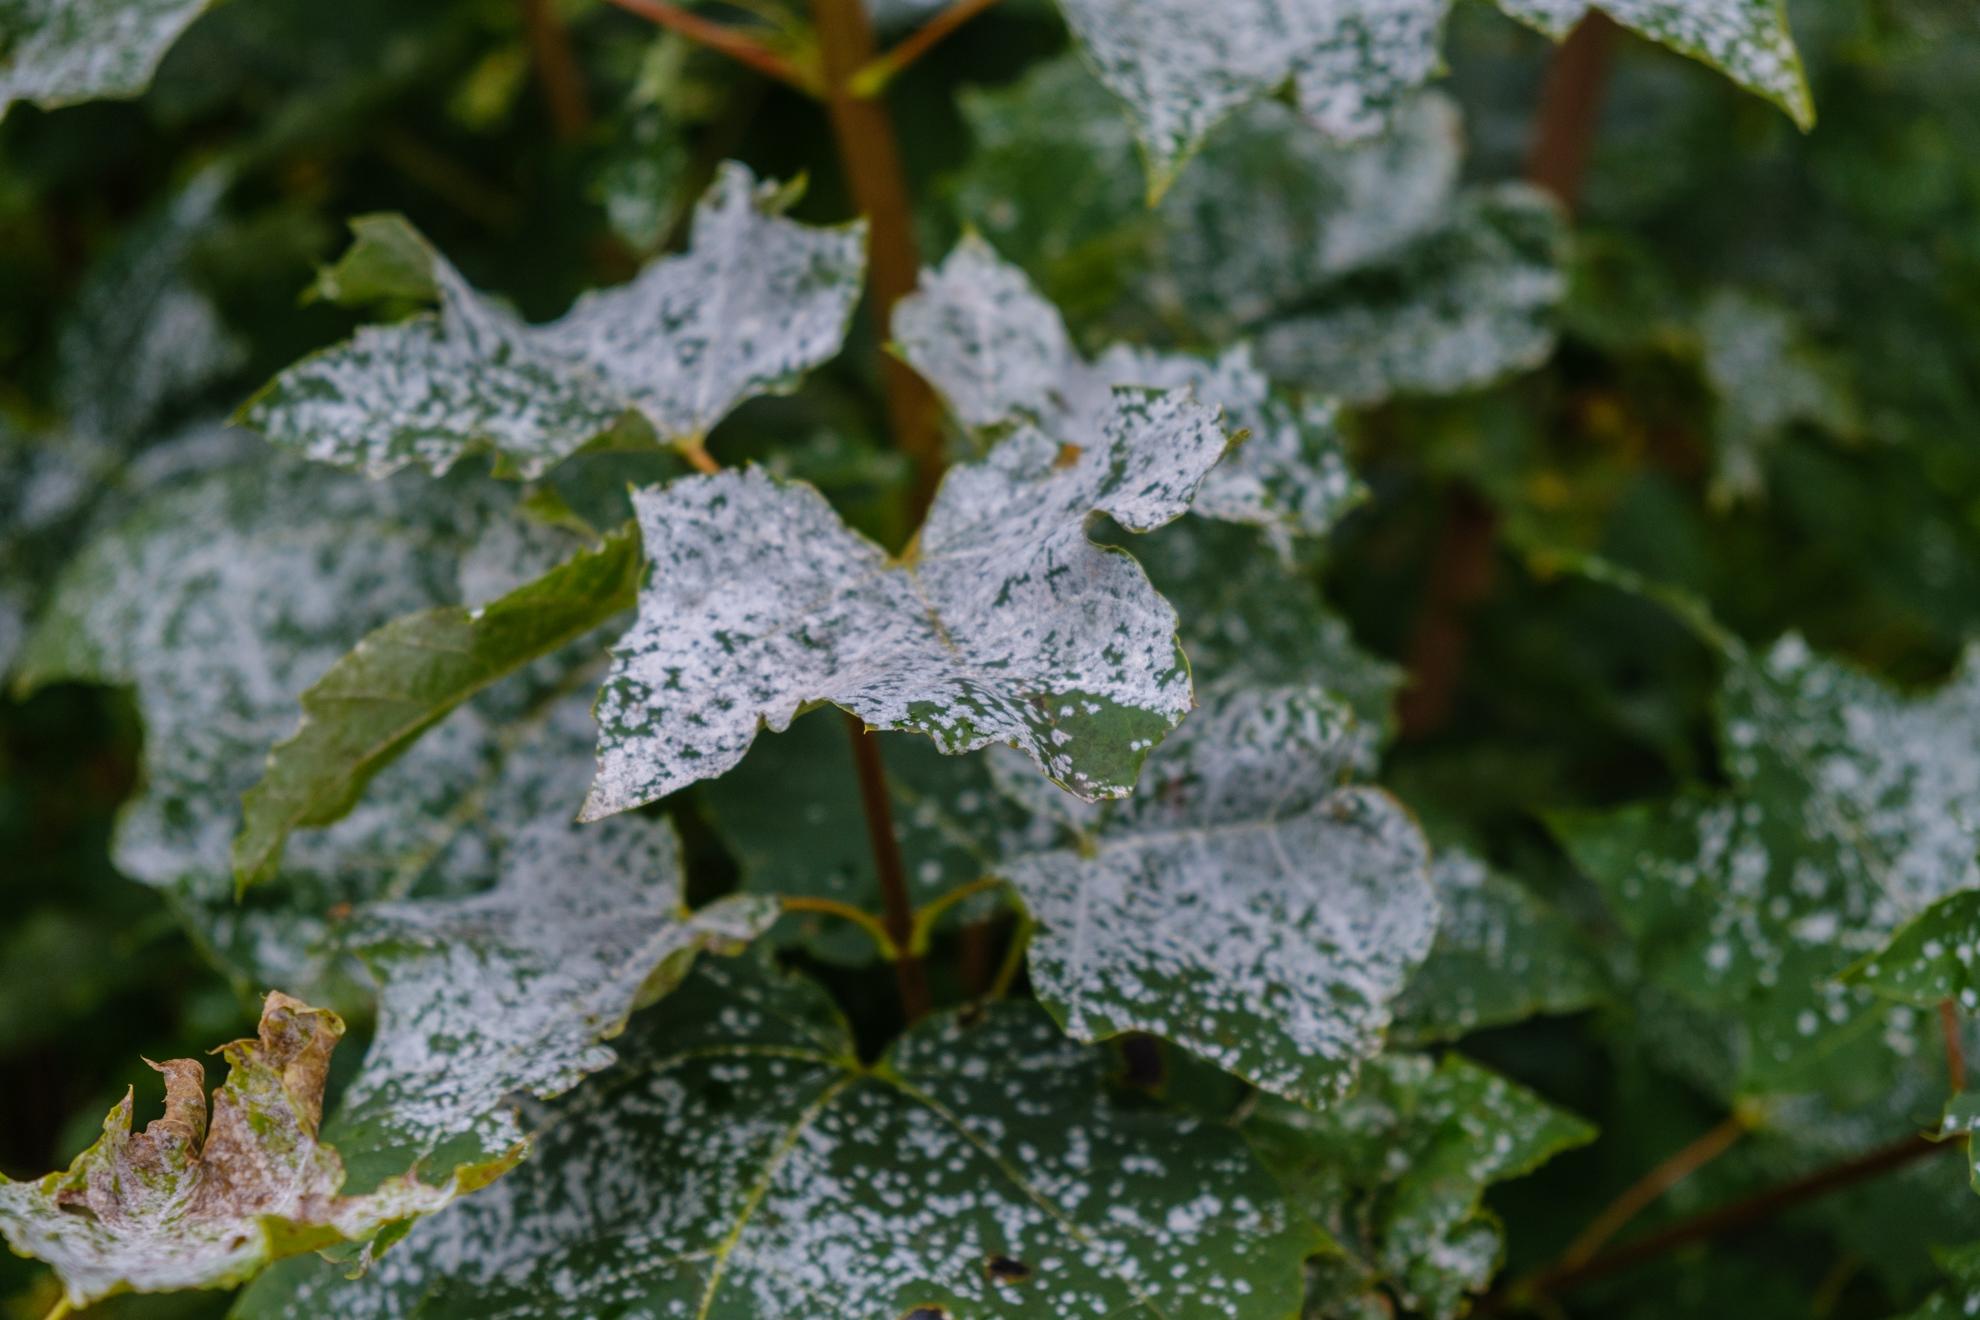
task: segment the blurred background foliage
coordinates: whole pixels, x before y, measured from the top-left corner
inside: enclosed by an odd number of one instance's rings
[[[1542,365],[1486,387],[1370,403],[1351,416],[1358,467],[1373,496],[1332,539],[1318,578],[1364,649],[1402,664],[1455,525],[1487,572],[1464,613],[1462,662],[1447,710],[1396,740],[1381,775],[1444,840],[1461,841],[1564,911],[1604,951],[1602,1007],[1465,1036],[1457,1045],[1601,1127],[1601,1140],[1493,1193],[1517,1272],[1548,1261],[1615,1192],[1713,1124],[1724,1106],[1686,1065],[1685,1013],[1642,982],[1612,913],[1544,827],[1549,815],[1723,782],[1711,731],[1718,662],[1664,607],[1566,570],[1576,555],[1595,554],[1689,593],[1755,644],[1793,631],[1906,687],[1940,680],[1980,625],[1980,11],[1966,0],[1792,0],[1822,122],[1809,134],[1705,69],[1629,38],[1618,44],[1573,225],[1558,339]],[[560,4],[584,77],[585,116],[553,115],[534,75],[524,7],[507,0],[236,0],[195,22],[142,98],[46,112],[20,105],[0,125],[0,659],[77,540],[148,482],[146,443],[227,412],[279,367],[352,328],[348,314],[298,297],[358,213],[402,210],[477,284],[541,319],[680,239],[685,208],[725,156],[811,183],[797,214],[830,221],[850,212],[821,117],[800,97],[596,2]],[[209,966],[160,893],[120,878],[106,857],[116,811],[135,781],[141,726],[127,693],[65,685],[0,703],[0,1171],[21,1177],[65,1163],[143,1066],[249,1030],[253,995]],[[1128,287],[1154,221],[1118,203],[1120,177],[1138,204],[1139,162],[1096,154],[1079,118],[1039,126],[1064,29],[1041,0],[1009,0],[905,74],[891,92],[930,257],[975,226],[1039,280],[1093,345],[1122,334],[1211,341],[1224,334]],[[1939,1280],[1928,1250],[1980,1236],[1958,1160],[1934,1160],[1815,1202],[1564,1300],[1563,1315],[1879,1316],[1918,1304]],[[721,442],[815,481],[866,531],[897,545],[906,465],[885,446],[874,384],[849,358],[797,397],[746,406]],[[1521,177],[1551,46],[1481,5],[1459,4],[1446,45],[1467,188]],[[1904,1107],[1892,1077],[1845,1079],[1678,1188],[1641,1221],[1650,1227],[1903,1133],[1851,1121],[1853,1106]],[[1228,209],[1234,245],[1260,243],[1255,207],[1324,208],[1280,155],[1248,181],[1233,149],[1183,203]],[[39,1317],[54,1297],[38,1268],[0,1254],[0,1315]],[[121,1298],[91,1313],[157,1317],[224,1313],[226,1297]],[[93,465],[84,484],[42,470],[51,437],[87,437]],[[719,837],[686,821],[705,887],[728,865]],[[1407,200],[1389,191],[1354,202],[1375,225],[1394,222]],[[886,995],[842,970],[831,976],[853,1003]]]

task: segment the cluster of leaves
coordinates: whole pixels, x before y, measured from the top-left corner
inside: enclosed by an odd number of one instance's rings
[[[1970,1310],[1980,1203],[1944,1159],[1980,1121],[1963,1058],[1980,1007],[1980,23],[1928,0],[1009,0],[909,67],[884,71],[904,147],[905,214],[835,51],[868,22],[853,3],[0,0],[0,1315],[98,1307],[139,1316],[1458,1316],[1511,1267],[1497,1309],[1926,1316]],[[1581,204],[1519,181],[1554,40],[1624,31]],[[1640,1267],[1618,1283],[1602,1244],[1620,1207],[1786,1209],[1738,1246]],[[139,1131],[138,1052],[232,1034],[211,1098],[189,1057],[155,1063],[165,1110]],[[880,2],[883,33],[947,7]]]

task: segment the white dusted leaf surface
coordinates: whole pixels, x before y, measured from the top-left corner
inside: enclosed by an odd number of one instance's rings
[[[98,98],[135,96],[144,90],[170,45],[213,0],[0,0],[0,117],[18,100],[53,108]]]
[[[1036,1008],[1000,1003],[972,1027],[947,1014],[915,1027],[872,1069],[855,1062],[850,1034],[816,988],[751,969],[747,961],[703,965],[662,1009],[634,1023],[617,1070],[559,1103],[532,1159],[499,1185],[415,1233],[357,1282],[313,1262],[299,1262],[243,1299],[243,1317],[590,1317],[950,1316],[957,1320],[1073,1315],[1281,1320],[1298,1306],[1301,1260],[1319,1240],[1293,1218],[1235,1133],[1191,1119],[1115,1108],[1102,1093],[1106,1059],[1064,1039]]]
[[[1337,786],[1361,752],[1346,710],[1307,690],[1238,690],[1217,694],[1152,756],[1135,797],[1104,810],[1079,848],[1018,858],[1002,867],[1039,924],[1028,953],[1032,980],[1039,997],[1074,1036],[1091,1041],[1135,1030],[1162,1036],[1269,1091],[1315,1105],[1345,1093],[1360,1062],[1379,1047],[1396,994],[1430,947],[1438,918],[1426,843],[1409,814],[1380,791]]]
[[[29,1183],[0,1180],[0,1234],[13,1248],[54,1266],[70,1304],[81,1306],[118,1292],[230,1287],[244,1281],[278,1258],[346,1242],[356,1242],[447,1205],[457,1190],[402,1178],[362,1196],[340,1196],[344,1170],[334,1149],[316,1140],[329,1057],[345,1027],[336,1015],[274,992],[266,998],[257,1037],[222,1047],[230,1072],[208,1109],[201,1063],[187,1058],[153,1066],[166,1078],[165,1113],[139,1133],[131,1132],[134,1102],[130,1092],[105,1118],[102,1137],[63,1171]]]
[[[1022,747],[1052,778],[1087,798],[1118,796],[1131,787],[1143,756],[1190,708],[1190,677],[1175,640],[1176,617],[1131,558],[1088,541],[1085,524],[1097,512],[1134,531],[1150,530],[1179,516],[1227,443],[1213,413],[1180,393],[1119,392],[1093,432],[1054,439],[1028,426],[1003,441],[983,461],[950,468],[911,550],[897,561],[846,526],[816,490],[750,469],[689,478],[634,493],[649,567],[636,624],[620,641],[598,705],[601,764],[584,812],[589,819],[628,809],[734,767],[764,726],[779,732],[807,705],[830,701],[876,728],[922,731],[950,754],[1008,741]]]
[[[1117,345],[1090,364],[1075,350],[1060,314],[1016,267],[1002,260],[987,242],[967,235],[940,267],[923,272],[918,291],[901,302],[893,314],[894,335],[908,361],[942,393],[961,421],[977,431],[1029,422],[1068,442],[1102,425],[1115,387],[1192,390],[1199,403],[1221,409],[1226,430],[1244,437],[1203,481],[1191,509],[1199,515],[1316,535],[1325,532],[1363,492],[1348,470],[1333,406],[1325,401],[1301,402],[1274,391],[1242,345],[1210,359]]]
[[[500,1164],[525,1138],[509,1100],[521,1093],[548,1099],[612,1063],[615,1054],[601,1041],[618,1033],[634,1008],[676,984],[699,951],[733,951],[766,929],[776,913],[774,900],[749,896],[723,899],[692,915],[684,906],[678,842],[666,821],[630,817],[581,828],[561,819],[540,819],[521,829],[502,852],[496,887],[467,897],[386,902],[365,908],[342,936],[348,946],[361,950],[382,984],[377,1035],[330,1128],[363,1183],[414,1166],[428,1182],[460,1166]],[[581,783],[582,761],[566,756],[561,767]]]
[[[439,473],[470,451],[487,448],[527,476],[536,475],[594,439],[615,432],[632,412],[667,442],[694,445],[738,404],[755,395],[788,391],[809,370],[837,353],[864,277],[864,227],[814,228],[780,217],[781,194],[732,161],[724,166],[697,209],[689,250],[651,263],[625,286],[588,293],[557,321],[534,327],[473,289],[400,218],[374,216],[357,224],[358,243],[318,286],[345,301],[368,301],[384,293],[436,301],[439,308],[393,324],[364,327],[351,340],[302,360],[273,380],[245,409],[244,418],[276,443],[318,460],[382,475],[414,463]]]

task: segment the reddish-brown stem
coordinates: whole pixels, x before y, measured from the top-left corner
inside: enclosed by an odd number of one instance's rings
[[[997,4],[1000,0],[957,0],[880,56],[860,68],[850,81],[851,89],[856,96],[871,97],[880,94],[892,79],[973,18]]]
[[[667,28],[760,72],[812,95],[818,94],[817,80],[796,64],[731,26],[706,19],[665,0],[610,0],[617,6]]]
[[[849,82],[874,57],[874,41],[863,0],[811,0],[825,81],[825,98],[848,188],[869,226],[869,287],[875,327],[884,342],[894,305],[916,287],[919,262],[907,182],[891,119],[883,101],[855,96]],[[895,443],[915,464],[914,500],[917,510],[926,508],[943,468],[938,406],[928,384],[904,363],[887,354],[880,362],[889,421]]]
[[[1478,1315],[1530,1308],[1535,1302],[1631,1269],[1689,1245],[1757,1227],[1786,1210],[1841,1189],[1896,1170],[1937,1153],[1964,1149],[1963,1141],[1934,1141],[1924,1136],[1913,1136],[1781,1185],[1678,1222],[1645,1237],[1600,1254],[1571,1268],[1561,1264],[1485,1298],[1473,1312]]]
[[[1961,1021],[1958,1007],[1954,999],[1940,1001],[1938,1012],[1951,1090],[1956,1095],[1964,1091],[1966,1086],[1967,1072],[1961,1033]]]
[[[1624,1191],[1601,1212],[1566,1249],[1555,1268],[1559,1270],[1571,1270],[1592,1259],[1613,1236],[1670,1189],[1730,1149],[1748,1130],[1747,1121],[1735,1113],[1660,1163]]]
[[[1406,658],[1411,683],[1399,701],[1398,715],[1402,736],[1416,739],[1434,733],[1448,721],[1469,649],[1471,615],[1490,590],[1497,529],[1497,515],[1476,492],[1460,487],[1451,492],[1440,540]],[[1592,9],[1557,51],[1544,84],[1528,161],[1528,178],[1572,211],[1579,198],[1606,78],[1615,24]]]
[[[906,872],[892,816],[890,797],[878,741],[854,715],[846,714],[845,721],[851,739],[860,793],[882,896],[885,927],[895,947],[895,969],[905,1018],[911,1023],[926,1015],[932,1005],[922,961],[913,951],[914,914],[908,890]]]
[[[582,72],[573,52],[565,26],[553,8],[553,0],[522,0],[524,23],[532,58],[557,137],[568,142],[582,137],[590,125],[591,115]]]

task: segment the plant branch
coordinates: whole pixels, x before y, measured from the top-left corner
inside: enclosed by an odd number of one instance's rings
[[[1617,30],[1615,22],[1598,10],[1590,10],[1572,31],[1551,62],[1542,91],[1541,108],[1527,162],[1527,180],[1552,194],[1570,212],[1577,207],[1593,142]]]
[[[1682,1220],[1645,1237],[1600,1254],[1570,1269],[1560,1264],[1483,1299],[1474,1313],[1480,1315],[1529,1308],[1538,1301],[1631,1269],[1692,1244],[1758,1227],[1784,1211],[1841,1189],[1896,1170],[1935,1154],[1966,1148],[1963,1140],[1936,1141],[1924,1135],[1915,1135],[1762,1192]]]
[[[1966,1089],[1967,1071],[1961,1034],[1961,1022],[1958,1007],[1953,999],[1940,1001],[1938,1012],[1949,1077],[1949,1083],[1953,1094],[1958,1095]]]
[[[881,56],[868,62],[851,77],[849,86],[855,97],[870,98],[881,94],[892,79],[973,18],[994,6],[1000,0],[953,0],[955,1]]]
[[[979,894],[999,887],[1003,882],[998,876],[984,876],[951,890],[923,907],[914,914],[909,950],[917,957],[926,956],[938,920],[953,906]]]
[[[784,896],[779,899],[780,909],[787,913],[813,913],[837,917],[858,925],[872,938],[884,958],[892,962],[899,957],[899,948],[887,928],[877,919],[862,909],[836,900],[798,896]]]
[[[1571,1270],[1589,1261],[1621,1229],[1673,1187],[1730,1149],[1750,1129],[1748,1117],[1737,1111],[1657,1165],[1620,1194],[1573,1240],[1554,1269]]]
[[[883,900],[885,928],[894,949],[893,958],[904,1014],[909,1024],[925,1016],[932,1006],[922,961],[912,948],[914,921],[905,868],[892,816],[890,797],[877,739],[849,712],[844,717],[851,740],[864,813]]]
[[[1024,963],[1029,944],[1036,929],[1036,923],[1029,913],[1021,911],[999,970],[990,987],[987,997],[998,1001],[1008,995]]]
[[[521,0],[526,33],[535,68],[557,137],[566,142],[582,137],[592,121],[582,70],[575,57],[566,28],[553,8],[554,0]]]
[[[825,97],[842,167],[855,204],[869,222],[869,288],[875,329],[884,343],[894,305],[916,287],[920,266],[906,177],[891,119],[883,101],[855,96],[849,83],[874,57],[874,40],[863,0],[810,0],[825,77]],[[911,368],[891,355],[883,355],[880,366],[889,422],[895,443],[915,466],[914,502],[916,513],[926,508],[941,474],[943,460],[938,408],[932,390]]]
[[[615,5],[808,94],[816,96],[820,91],[818,79],[800,66],[731,26],[704,18],[665,0],[610,0]]]

